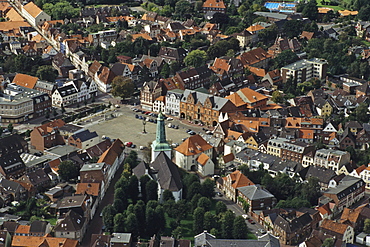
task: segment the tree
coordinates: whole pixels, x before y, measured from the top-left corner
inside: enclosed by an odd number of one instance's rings
[[[221,219],[221,234],[222,238],[229,239],[233,237],[233,228],[235,216],[233,212],[229,210],[227,210],[223,215]]]
[[[208,178],[201,184],[201,194],[206,197],[210,198],[214,197],[214,188],[215,184],[214,181]]]
[[[152,236],[156,233],[155,228],[156,222],[155,211],[154,209],[150,207],[146,207],[146,211],[145,216],[146,216],[145,220],[146,232],[147,236]]]
[[[233,224],[233,229],[232,234],[234,239],[245,239],[247,238],[248,230],[245,220],[242,216],[239,216],[235,218]]]
[[[165,229],[166,223],[165,215],[163,207],[160,205],[158,205],[155,209],[155,219],[156,225],[155,223],[156,228],[156,232],[163,231]]]
[[[116,212],[121,213],[123,213],[125,209],[126,209],[128,204],[127,199],[126,197],[121,198],[123,199],[119,198],[115,198],[113,204],[114,209],[115,207]]]
[[[209,199],[206,197],[201,197],[198,201],[198,202],[197,206],[200,207],[204,208],[205,211],[209,211],[212,203],[211,203],[210,199]]]
[[[363,231],[368,234],[370,234],[370,219],[368,218],[369,219],[365,219],[364,223],[364,227]]]
[[[126,223],[125,228],[126,232],[128,232],[132,233],[133,237],[132,235],[133,240],[134,238],[135,240],[138,235],[139,230],[138,232],[139,225],[136,217],[135,214],[132,213],[128,215],[126,219]]]
[[[169,200],[175,200],[175,199],[171,191],[166,189],[166,191],[165,189],[162,195],[162,199],[164,203],[165,202]]]
[[[183,0],[179,0],[181,1],[177,1],[175,5],[175,10],[174,14],[176,17],[176,19],[185,19],[193,12],[193,8],[189,1]]]
[[[301,21],[297,20],[290,20],[286,22],[285,22],[283,26],[283,30],[287,37],[290,38],[298,37],[300,33],[301,33],[303,28],[302,23]]]
[[[312,206],[317,205],[318,200],[321,195],[321,188],[319,184],[319,181],[317,177],[309,177],[308,182],[303,184],[300,193],[301,198],[304,199],[308,200]]]
[[[14,128],[12,123],[9,123],[7,127],[8,131],[11,133],[12,133]]]
[[[277,69],[278,69],[287,65],[295,62],[299,59],[297,55],[289,49],[287,50],[285,50],[278,54],[274,59],[274,68]]]
[[[165,62],[161,70],[160,75],[164,78],[168,78],[170,74],[170,66],[166,63]]]
[[[226,212],[227,208],[226,204],[224,202],[220,201],[217,202],[215,208],[216,206],[216,215],[219,215],[221,213]]]
[[[147,201],[154,200],[158,200],[158,195],[157,191],[158,183],[153,180],[151,180],[146,183],[146,189],[145,187],[146,193],[146,199]]]
[[[189,200],[195,196],[193,195],[200,194],[201,192],[201,186],[199,182],[195,182],[191,184],[187,191],[187,195],[186,195],[188,200]]]
[[[278,208],[293,208],[297,209],[303,207],[308,207],[308,209],[311,205],[309,201],[305,199],[302,199],[298,197],[294,197],[293,199],[281,200],[279,201],[275,207]]]
[[[132,211],[132,213],[136,216],[137,222],[145,222],[146,217],[145,215],[146,211],[146,207],[144,201],[140,200],[133,206]],[[145,227],[140,227],[138,230],[140,235],[146,234],[145,233]],[[128,209],[127,211],[129,211]]]
[[[125,216],[121,213],[119,213],[114,216],[114,232],[122,233],[125,232]]]
[[[203,232],[204,224],[204,216],[205,212],[203,208],[202,207],[198,207],[194,210],[193,217],[193,230],[195,234],[199,234],[199,233]]]
[[[42,80],[53,82],[54,82],[58,74],[58,72],[50,65],[42,65],[40,66],[39,66],[36,73],[36,77],[37,77]]]
[[[137,177],[133,175],[134,176],[131,176],[129,180],[128,191],[129,198],[131,198],[134,204],[137,200],[139,195],[139,189],[138,187],[139,185]]]
[[[305,17],[309,18],[311,20],[315,20],[317,19],[318,11],[317,4],[316,0],[310,0],[308,4],[305,4],[305,5],[302,11],[302,16]]]
[[[117,76],[113,79],[112,84],[112,92],[113,96],[117,97],[121,97],[123,99],[130,97],[134,92],[135,88],[135,86],[131,79],[127,77],[119,76]]]
[[[334,239],[332,238],[326,238],[321,246],[322,247],[332,247],[336,246],[334,244]]]
[[[366,21],[368,21],[370,18],[370,5],[366,5],[368,6],[365,6],[361,8],[360,9],[357,16],[359,20]]]
[[[208,231],[209,233],[211,229],[215,226],[217,222],[216,217],[212,212],[206,212],[204,215],[204,229]]]
[[[62,180],[68,181],[72,179],[77,179],[77,178],[79,174],[79,167],[76,166],[72,161],[68,160],[61,162],[58,168],[59,168],[58,173]]]
[[[102,212],[103,223],[107,229],[112,229],[114,226],[114,217],[116,214],[116,212],[112,204],[105,206]]]
[[[142,175],[144,176],[140,177],[140,184],[141,198],[146,202],[147,195],[146,192],[146,186],[147,182],[149,182],[151,180],[148,175]]]
[[[185,57],[184,61],[185,65],[189,67],[191,66],[196,68],[204,65],[207,58],[207,54],[205,51],[199,50],[193,50]]]
[[[277,90],[273,92],[272,95],[271,100],[276,103],[282,103],[284,102],[284,98],[278,90]]]

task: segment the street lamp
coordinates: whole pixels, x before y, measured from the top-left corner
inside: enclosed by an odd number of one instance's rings
[[[142,123],[143,125],[143,132],[141,133],[146,134],[147,133],[145,129],[146,121],[144,118]]]

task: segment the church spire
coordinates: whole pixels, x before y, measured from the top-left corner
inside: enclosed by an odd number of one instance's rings
[[[161,111],[158,115],[157,121],[156,138],[153,142],[152,145],[152,161],[156,160],[155,159],[159,154],[159,153],[163,151],[171,160],[171,147],[168,143],[166,139],[164,116]]]

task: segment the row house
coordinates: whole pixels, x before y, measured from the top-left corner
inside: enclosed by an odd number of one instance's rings
[[[313,58],[308,60],[304,59],[288,65],[281,68],[281,74],[283,78],[283,82],[285,83],[291,76],[293,78],[292,79],[297,81],[297,83],[301,83],[309,80],[313,78],[316,78],[322,80],[326,78],[327,68],[328,64],[326,60],[315,58]]]
[[[182,64],[187,54],[187,51],[183,48],[161,47],[160,52],[159,50],[158,56],[161,57],[166,60],[167,63],[169,64],[176,61],[177,62],[180,64]]]
[[[154,101],[159,97],[163,95],[165,90],[164,89],[163,84],[161,80],[157,81],[153,81],[145,82],[140,92],[140,98],[141,106],[143,109],[150,110],[150,112],[153,108]]]
[[[16,134],[12,134],[12,135],[5,136],[0,139],[0,157],[6,154],[15,153],[21,154],[24,153],[29,153],[28,142],[23,139],[20,135]]]
[[[178,117],[180,116],[180,103],[183,96],[184,90],[178,89],[174,89],[167,92],[165,100],[165,114],[167,114]]]
[[[242,53],[239,57],[236,58],[240,59],[244,66],[245,67],[254,67],[266,69],[268,68],[269,61],[272,59],[272,55],[265,51],[261,48],[260,47],[250,51]]]
[[[72,85],[76,88],[77,92],[77,102],[84,102],[84,101],[96,96],[97,96],[98,90],[97,84],[96,84],[94,80],[73,80],[65,83],[64,86],[71,85]]]
[[[366,219],[370,218],[370,212],[369,203],[366,203],[353,209],[348,208],[344,208],[344,209],[341,215],[340,220],[341,224],[349,221],[356,232],[360,232],[362,231],[365,224],[364,224]]]
[[[139,75],[141,68],[140,66],[131,64],[130,63],[120,62],[119,63],[115,63],[111,68],[112,72],[116,75],[119,76],[128,77],[134,81],[137,81],[139,77]]]
[[[212,66],[210,66],[210,70],[211,68],[222,81],[222,79],[231,78],[236,78],[242,76],[244,73],[244,68],[242,62],[238,59],[233,57],[229,57],[223,56],[225,57],[216,58]]]
[[[0,110],[1,118],[0,122],[11,123],[17,123],[31,119],[35,117],[41,116],[51,109],[51,98],[45,93],[32,89],[27,88],[13,84],[8,84],[4,90],[2,95],[0,98]]]
[[[88,36],[88,40],[90,44],[94,46],[98,46],[101,45],[102,42],[106,42],[110,43],[115,40],[116,40],[117,36],[117,31],[115,30],[105,30],[95,33],[90,33]]]
[[[59,107],[66,106],[73,104],[78,102],[78,92],[74,84],[69,84],[58,88],[55,90],[52,96],[52,102],[53,106]]]
[[[273,55],[274,58],[283,51],[288,50],[290,50],[295,53],[296,52],[297,52],[301,49],[301,45],[297,38],[295,37],[292,39],[285,38],[281,37],[277,37],[275,40],[274,44],[270,47],[269,46],[268,52]]]
[[[58,75],[62,77],[68,77],[68,75],[69,71],[75,69],[75,66],[72,64],[70,60],[65,54],[61,53],[58,53],[53,57],[52,62],[52,67],[58,71]]]
[[[196,91],[186,89],[181,100],[180,109],[180,118],[187,119],[191,121],[202,123],[208,126],[216,126],[218,121],[219,115],[222,113],[231,112],[235,112],[237,108],[235,106],[230,100],[216,96]]]
[[[335,172],[339,173],[341,167],[346,165],[350,163],[350,153],[346,151],[335,150],[331,149],[321,149],[316,151],[314,158],[314,165],[320,166],[323,167],[334,170]]]
[[[242,110],[259,108],[263,108],[267,106],[268,97],[253,90],[249,88],[246,87],[241,89],[236,92],[231,94],[224,98],[230,100],[234,105]]]
[[[332,180],[329,185],[329,189],[323,192],[323,196],[319,198],[319,203],[326,204],[322,202],[331,202],[335,205],[339,212],[342,212],[345,207],[349,208],[355,203],[362,199],[365,194],[365,182],[360,178],[350,176],[346,176],[338,182]]]
[[[26,170],[26,168],[25,164],[18,153],[7,153],[9,154],[5,154],[0,157],[0,176],[1,178],[12,179],[17,179],[25,174]]]
[[[43,125],[35,127],[34,128],[30,135],[31,143],[31,147],[37,150],[42,151],[51,147],[59,145],[63,145],[65,143],[62,136],[59,133],[58,129],[65,125],[64,121],[60,119],[58,119],[51,122],[43,124]]]
[[[88,130],[83,130],[78,132],[77,132],[69,137],[68,140],[68,145],[74,146],[80,149],[86,150],[85,149],[93,146],[99,143],[99,140],[100,138],[96,132],[91,132]]]
[[[146,67],[149,71],[150,76],[152,77],[156,77],[159,73],[164,65],[166,63],[164,59],[160,57],[155,57],[144,55],[141,56],[133,61],[133,64],[141,67],[142,68]]]
[[[352,224],[345,223],[341,223],[328,219],[324,219],[321,224],[320,226],[320,230],[328,235],[334,236],[332,237],[338,241],[340,241],[344,244],[352,244],[354,241],[354,234],[355,234],[353,226],[350,225]]]
[[[210,84],[212,75],[214,75],[214,72],[205,65],[200,67],[195,68],[191,68],[185,71],[177,72],[176,73],[174,77],[174,79],[178,85],[178,88],[183,89],[194,89],[206,86]]]
[[[217,13],[226,13],[226,7],[224,2],[222,1],[224,0],[206,0],[203,4],[202,8],[204,13],[210,12]]]
[[[87,220],[81,215],[77,213],[72,210],[70,210],[70,211],[66,213],[63,219],[59,221],[58,222],[54,228],[55,237],[60,238],[65,237],[69,239],[76,240],[81,243],[84,235],[87,229],[88,220]]]
[[[48,235],[40,236],[13,236],[11,246],[18,247],[29,247],[31,242],[35,244],[32,246],[40,246],[44,245],[49,246],[55,246],[55,243],[57,243],[59,247],[78,247],[79,245],[78,241],[76,240],[71,239],[67,238],[63,238],[51,237],[50,234],[46,234]]]

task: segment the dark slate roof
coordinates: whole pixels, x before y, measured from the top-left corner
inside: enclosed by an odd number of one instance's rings
[[[151,166],[154,170],[156,172],[156,176],[157,180],[159,183],[161,188],[165,190],[176,191],[177,191],[181,190],[183,186],[182,183],[178,168],[176,164],[172,162],[164,152],[160,152],[160,153],[156,158],[151,164]]]
[[[5,179],[1,179],[0,182],[0,186],[13,193],[19,193],[17,192],[23,188],[23,186],[21,184],[14,181]]]
[[[223,247],[227,246],[240,247],[247,247],[245,246],[252,247],[265,247],[269,246],[269,241],[260,240],[262,241],[257,240],[245,239],[246,240],[240,239],[211,239],[207,241],[207,246],[212,247]]]
[[[105,140],[87,149],[86,150],[86,154],[87,152],[90,157],[91,158],[96,157],[100,157],[112,144],[111,140],[109,139],[105,139]]]
[[[49,223],[50,222],[45,221],[41,221],[38,220],[34,221],[33,221],[30,226],[30,233],[46,233],[47,227]]]
[[[172,30],[178,30],[187,29],[179,22],[173,22],[169,24]]]
[[[77,93],[77,91],[74,85],[70,84],[71,85],[67,85],[56,89],[62,97],[65,97],[69,95]]]
[[[298,217],[292,219],[288,219],[287,216],[282,214],[277,217],[274,223],[274,225],[275,225],[279,226],[282,230],[286,232],[287,234],[296,232],[297,230],[301,229],[305,226],[311,223],[312,219],[308,213],[305,213]]]
[[[76,140],[79,139],[80,139],[82,143],[83,142],[91,139],[94,138],[98,137],[98,135],[95,131],[93,132],[88,131],[90,130],[85,130],[80,132],[79,132],[73,135],[72,134],[72,138]]]
[[[367,95],[369,95],[370,93],[370,86],[368,82],[364,83],[360,86],[355,89],[361,92],[363,92]]]
[[[54,230],[56,232],[73,232],[80,231],[83,226],[85,221],[85,217],[82,216],[72,210],[71,210],[66,213],[65,218],[58,223]]]
[[[326,184],[329,184],[329,182],[332,178],[336,176],[336,174],[333,170],[324,168],[324,167],[313,166],[309,166],[303,169],[299,172],[299,176],[304,180],[308,180],[309,177],[314,177],[318,178],[319,182]]]
[[[23,177],[27,177],[32,184],[35,185],[36,185],[43,182],[50,182],[50,178],[49,177],[45,172],[43,169],[39,169],[29,172],[26,174],[21,178],[20,177],[20,181],[24,180],[22,179]]]
[[[165,47],[161,47],[160,52],[159,50],[158,56],[161,56],[165,58],[167,57],[174,58],[181,61],[186,57],[187,53],[185,49],[183,48],[179,48]]]
[[[146,162],[142,161],[136,166],[136,167],[132,169],[133,174],[139,179],[143,176],[145,175],[149,175],[150,177],[151,171],[149,166]]]
[[[69,67],[74,68],[74,66],[68,58],[62,53],[60,53],[56,54],[53,58],[53,62],[55,66],[56,65],[58,67]]]
[[[11,153],[3,155],[0,158],[0,165],[3,169],[6,174],[7,175],[13,173],[17,170],[21,170],[26,168],[26,167],[23,161],[18,153]]]
[[[335,188],[331,188],[323,192],[329,194],[333,194],[337,196],[339,200],[351,193],[359,187],[357,186],[362,186],[365,184],[363,180],[360,178],[358,178],[350,176],[345,176]]]
[[[86,198],[86,196],[84,195],[79,195],[75,196],[71,196],[65,197],[59,201],[58,200],[57,207],[59,209],[64,208],[68,208],[81,207],[83,204]]]
[[[5,155],[14,152],[19,152],[19,150],[21,150],[26,149],[22,152],[28,152],[27,147],[28,149],[28,145],[27,143],[21,136],[17,134],[15,134],[1,138],[0,139],[0,156],[3,155]]]

